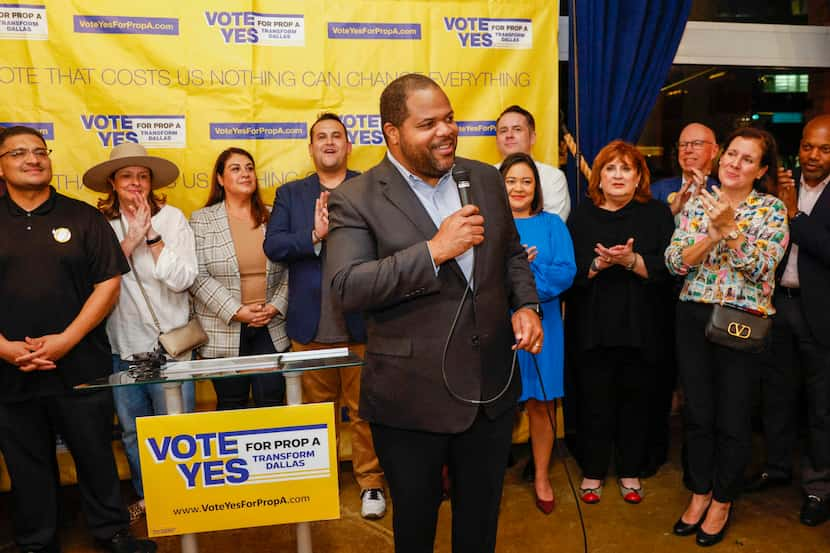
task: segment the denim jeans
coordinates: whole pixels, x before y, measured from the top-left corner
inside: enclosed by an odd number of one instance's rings
[[[129,464],[133,486],[138,496],[144,498],[144,493],[141,472],[136,430],[136,417],[167,414],[165,403],[163,384],[146,384],[113,387],[113,394],[116,411],[122,430],[122,440]],[[182,382],[183,407],[185,412],[193,412],[195,404],[194,382]],[[113,373],[128,369],[129,362],[121,359],[117,355],[113,355]]]

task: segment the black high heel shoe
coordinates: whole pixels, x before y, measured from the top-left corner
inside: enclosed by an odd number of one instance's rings
[[[721,530],[714,534],[710,534],[703,531],[702,527],[697,528],[696,541],[697,545],[704,547],[712,546],[722,541],[732,518],[733,509],[733,505],[731,502],[727,512],[727,518]],[[702,519],[700,523],[702,526]]]
[[[706,508],[698,521],[694,523],[687,523],[682,520],[682,514],[673,527],[673,533],[678,536],[688,536],[697,532],[705,519],[709,507]]]

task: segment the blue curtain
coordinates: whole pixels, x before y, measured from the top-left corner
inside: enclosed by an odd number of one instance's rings
[[[602,146],[617,138],[636,143],[672,64],[689,15],[692,0],[577,0],[571,3],[570,17],[575,18],[576,30],[571,19],[569,66],[569,104],[568,127],[575,136],[578,128],[581,153],[590,165]],[[569,186],[574,203],[581,202],[587,187],[587,180],[580,174],[580,189],[577,193],[575,164],[571,158],[568,165]],[[577,125],[576,92],[578,88],[579,96],[579,120]]]

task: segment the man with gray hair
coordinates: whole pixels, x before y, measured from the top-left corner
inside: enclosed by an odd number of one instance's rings
[[[678,162],[682,172],[680,176],[661,179],[651,184],[651,193],[654,198],[669,204],[673,215],[677,215],[682,210],[689,198],[698,193],[704,183],[707,189],[717,182],[709,176],[714,160],[717,156],[719,149],[714,130],[696,121],[685,126],[678,137],[677,150]]]

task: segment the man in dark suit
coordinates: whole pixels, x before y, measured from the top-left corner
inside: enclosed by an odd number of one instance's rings
[[[345,127],[337,115],[323,112],[311,126],[309,152],[317,172],[303,179],[285,184],[278,191],[264,242],[264,251],[272,261],[286,263],[289,269],[289,295],[287,317],[287,332],[295,352],[336,347],[347,347],[362,357],[365,351],[365,326],[360,313],[344,313],[334,305],[329,287],[321,288],[322,260],[325,256],[329,227],[327,201],[330,193],[348,179],[359,174],[346,168],[351,148]],[[302,374],[304,402],[342,402],[348,409],[350,421],[353,471],[361,492],[361,513],[364,518],[373,519],[381,518],[386,512],[383,473],[374,450],[369,425],[359,415],[360,366],[309,372]]]
[[[803,131],[799,152],[800,171],[779,183],[779,196],[788,208],[791,245],[779,268],[774,300],[777,312],[773,322],[772,361],[765,369],[763,384],[763,413],[768,458],[762,472],[748,480],[747,491],[757,491],[779,485],[788,485],[791,479],[792,455],[797,434],[797,400],[802,384],[806,400],[808,438],[802,463],[802,486],[805,496],[800,517],[802,523],[813,527],[824,522],[830,517],[830,192],[830,114],[823,114],[809,121]]]
[[[441,466],[448,464],[452,483],[453,547],[454,553],[487,553],[495,550],[500,497],[510,444],[513,416],[520,389],[519,368],[511,369],[514,347],[538,353],[543,343],[534,280],[516,231],[501,178],[494,167],[455,156],[458,130],[449,99],[436,83],[423,75],[407,74],[390,83],[381,95],[380,112],[388,153],[380,163],[329,197],[330,231],[323,279],[347,311],[364,311],[369,339],[361,386],[361,415],[370,422],[374,441],[394,502],[394,529],[396,553],[432,552],[441,495]],[[462,207],[451,171],[454,164],[470,172],[472,204]]]

